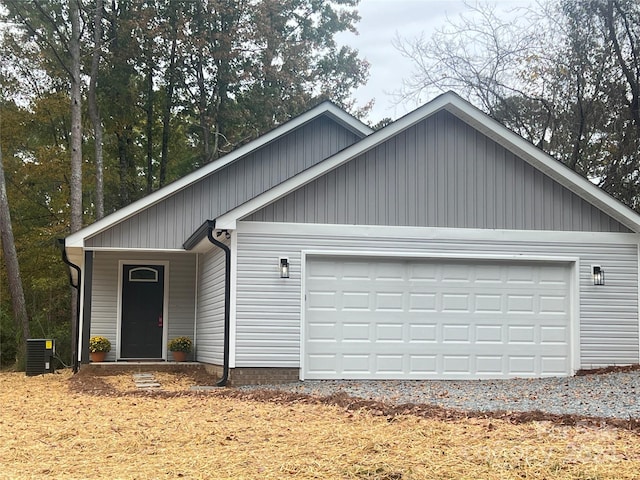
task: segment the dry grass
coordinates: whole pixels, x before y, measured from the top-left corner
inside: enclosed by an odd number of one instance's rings
[[[133,390],[131,375],[104,376],[84,383],[66,373],[33,377],[12,373],[0,374],[0,478],[122,478],[126,479],[183,478],[238,478],[255,479],[310,478],[398,480],[404,479],[631,479],[640,477],[640,444],[637,433],[608,426],[564,426],[546,422],[511,423],[497,419],[466,418],[446,421],[410,415],[391,417],[364,410],[353,411],[341,407],[295,400],[283,402],[253,400],[233,392],[186,393],[193,380],[177,374],[157,374],[167,393],[142,394]]]

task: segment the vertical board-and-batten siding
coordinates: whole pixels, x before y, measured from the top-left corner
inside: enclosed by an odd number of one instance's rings
[[[494,141],[446,111],[441,111],[391,138],[384,143],[247,217],[247,221],[406,226],[499,229],[630,232],[627,228]]]
[[[136,252],[94,252],[92,307],[91,314],[91,336],[100,335],[107,337],[112,342],[112,349],[106,359],[110,361],[115,360],[118,349],[116,344],[119,313],[118,308],[118,300],[120,293],[118,289],[120,276],[119,267],[119,260],[147,262],[169,261],[169,272],[168,281],[169,291],[167,323],[168,339],[184,335],[193,338],[195,317],[196,259],[196,254],[187,254],[171,253],[155,254]]]
[[[225,307],[224,303],[225,285],[225,255],[221,249],[217,248],[207,253],[199,255],[198,272],[199,276],[198,291],[196,333],[197,342],[196,355],[196,360],[205,363],[221,365],[223,361],[224,317]]]
[[[619,243],[588,241],[588,234],[571,242],[546,241],[532,236],[531,241],[504,241],[480,239],[432,239],[425,231],[425,238],[403,238],[400,231],[397,237],[373,237],[370,231],[362,234],[342,235],[334,227],[322,234],[322,227],[318,226],[319,234],[292,234],[296,226],[283,224],[281,233],[249,233],[250,224],[240,225],[238,238],[236,326],[236,367],[264,366],[279,367],[298,367],[300,358],[299,346],[301,318],[301,254],[302,250],[336,252],[376,251],[380,254],[400,255],[405,251],[408,257],[416,254],[445,256],[450,255],[512,255],[580,258],[579,282],[580,352],[580,368],[638,363],[638,245],[627,237]],[[606,286],[594,286],[590,266],[595,264],[602,265],[606,272]],[[277,273],[277,258],[284,255],[290,258],[290,279],[280,279]]]
[[[359,139],[358,135],[325,116],[316,119],[277,140],[213,173],[130,218],[85,241],[88,247],[182,249],[183,242],[208,219],[212,219],[263,192],[354,143]]]

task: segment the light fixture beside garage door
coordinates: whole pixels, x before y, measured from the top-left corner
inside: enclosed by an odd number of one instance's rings
[[[289,278],[289,259],[285,257],[280,257],[279,260],[279,264],[280,278]]]
[[[605,275],[603,270],[602,270],[601,266],[595,264],[592,268],[592,274],[594,285],[605,285]]]

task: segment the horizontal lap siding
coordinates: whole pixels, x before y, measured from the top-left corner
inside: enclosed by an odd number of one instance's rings
[[[91,335],[104,335],[112,342],[112,349],[106,360],[115,360],[117,351],[118,301],[119,261],[165,261],[169,261],[169,293],[167,326],[169,339],[182,335],[193,337],[195,316],[196,256],[192,254],[156,254],[129,252],[95,252],[94,257],[92,304],[91,317]]]
[[[307,250],[388,252],[395,255],[404,252],[411,254],[495,255],[558,256],[580,258],[580,348],[581,368],[638,362],[638,261],[636,244],[603,244],[547,242],[540,241],[520,242],[478,241],[472,239],[447,241],[430,239],[376,238],[361,236],[350,236],[271,234],[243,233],[241,229],[238,238],[238,256],[236,363],[237,367],[266,366],[299,367],[300,341],[301,250]],[[602,265],[606,273],[606,286],[593,286],[591,268],[593,264]],[[291,264],[289,279],[280,279],[277,270],[278,256],[288,256]],[[295,227],[288,225],[288,231]]]
[[[196,276],[195,272],[196,264],[196,255],[179,255],[174,258],[166,257],[170,261],[169,268],[169,310],[168,341],[179,336],[187,336],[193,340],[194,336],[195,322],[196,282]]]
[[[148,248],[157,249],[179,249],[190,235],[208,219],[212,219],[263,192],[354,143],[359,139],[357,135],[325,117],[320,117],[279,139],[213,173],[184,189],[86,241],[88,247]]]
[[[197,326],[196,331],[197,344],[196,355],[197,361],[206,363],[217,364],[223,364],[224,305],[225,267],[225,256],[222,250],[216,249],[208,253],[200,256],[198,269],[200,278],[198,288]]]
[[[118,280],[119,276],[118,267],[118,261],[101,254],[95,254],[93,265],[92,280],[91,327],[91,336],[106,336],[110,341],[113,346],[106,359],[109,361],[115,360],[117,351],[116,345],[118,313],[117,309],[118,295]]]

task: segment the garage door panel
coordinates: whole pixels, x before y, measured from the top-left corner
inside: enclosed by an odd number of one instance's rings
[[[370,298],[371,296],[369,292],[355,291],[346,291],[342,293],[342,309],[348,311],[369,311],[371,308],[371,302]]]
[[[543,344],[559,344],[564,345],[568,344],[569,340],[569,333],[568,328],[560,326],[540,326],[540,336],[541,334],[540,342]]]
[[[437,312],[437,297],[435,293],[427,293],[409,292],[409,306],[408,308],[409,312],[422,313],[433,312]]]
[[[314,290],[309,292],[307,296],[307,304],[309,309],[314,310],[327,310],[334,311],[338,309],[337,299],[338,295],[337,292],[329,290],[321,291],[323,290]]]
[[[561,295],[539,295],[539,313],[550,314],[566,315],[568,312],[568,308],[569,304],[567,296]]]
[[[374,294],[374,307],[376,311],[381,312],[389,311],[390,312],[402,312],[405,310],[404,303],[404,294],[395,292],[384,292],[376,291]]]
[[[362,343],[364,342],[368,343],[372,340],[371,333],[372,327],[370,323],[365,321],[361,322],[355,322],[343,323],[341,331],[336,331],[337,337],[342,339],[342,342],[358,342]]]
[[[304,360],[304,378],[455,378],[563,375],[570,374],[570,319],[569,266],[565,264],[522,262],[445,261],[384,259],[351,259],[310,257],[307,278]],[[329,272],[336,272],[332,279]]]
[[[401,343],[406,340],[405,324],[397,322],[399,323],[384,323],[376,324],[375,329],[375,341],[380,342],[390,342]]]
[[[413,323],[408,323],[408,343],[412,344],[421,343],[433,343],[437,341],[437,324]]]

